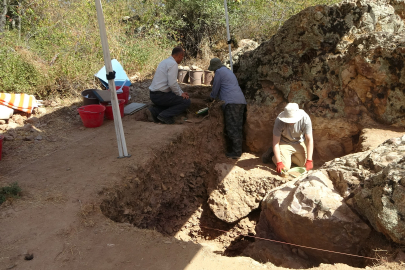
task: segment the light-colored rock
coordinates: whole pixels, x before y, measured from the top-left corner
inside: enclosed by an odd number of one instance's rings
[[[221,163],[223,164],[216,164],[215,169],[218,176],[217,183],[220,183],[214,189],[209,191],[210,195],[208,201],[209,206],[215,215],[220,219],[228,223],[232,223],[246,216],[254,209],[258,208],[262,199],[266,194],[269,191],[282,181],[281,177],[271,175],[267,170],[256,168],[248,171],[232,164]]]
[[[27,118],[23,116],[22,116],[19,114],[14,114],[11,119],[17,124],[20,126],[24,125],[24,120]]]
[[[285,241],[296,244],[318,248],[356,254],[360,251],[363,242],[368,238],[371,230],[345,203],[342,197],[334,188],[333,183],[328,177],[326,171],[314,171],[275,189],[270,192],[263,201],[261,215],[259,224],[263,222],[279,237]],[[350,257],[324,253],[320,254],[318,251],[310,250],[305,251],[309,256],[316,257],[322,257],[326,259],[330,262],[343,262],[353,264],[357,263],[350,258]]]
[[[238,42],[238,47],[236,50],[232,51],[232,59],[233,63],[237,62],[239,59],[239,57],[245,53],[247,53],[257,48],[259,45],[258,43],[252,40],[248,39],[243,39]],[[227,54],[224,61],[224,65],[230,68],[229,54],[228,56]]]

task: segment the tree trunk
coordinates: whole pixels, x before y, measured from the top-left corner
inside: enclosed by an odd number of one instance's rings
[[[5,28],[4,30],[6,23],[6,15],[8,11],[8,2],[7,0],[3,0],[3,9],[2,13],[0,17],[0,33],[3,32],[4,32]]]

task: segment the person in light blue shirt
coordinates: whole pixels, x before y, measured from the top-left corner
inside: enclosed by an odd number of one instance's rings
[[[223,107],[225,123],[225,133],[228,140],[229,147],[231,151],[226,151],[226,157],[236,159],[240,157],[242,153],[243,131],[243,127],[246,111],[246,100],[235,76],[233,72],[223,65],[219,58],[212,58],[208,70],[216,72],[215,74],[210,98],[214,99],[218,98],[224,102]]]
[[[173,124],[174,122],[173,117],[182,113],[190,106],[190,101],[188,93],[182,91],[177,81],[178,65],[182,60],[184,56],[184,50],[180,47],[174,48],[170,57],[162,61],[158,66],[151,84],[149,88],[151,101],[154,103],[154,107],[149,107],[146,111],[149,121],[158,122],[160,121],[166,124]]]

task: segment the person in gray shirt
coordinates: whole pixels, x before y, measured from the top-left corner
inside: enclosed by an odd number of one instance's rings
[[[182,113],[190,106],[190,101],[188,93],[182,91],[177,81],[178,65],[183,59],[184,55],[184,50],[180,47],[174,48],[170,57],[162,61],[158,66],[151,84],[149,88],[150,92],[150,98],[154,105],[146,110],[146,113],[149,121],[158,122],[160,121],[166,124],[173,124],[174,120],[173,117]]]
[[[313,169],[313,163],[312,159],[314,146],[312,132],[312,123],[310,118],[306,112],[300,109],[297,103],[288,103],[284,109],[284,111],[279,114],[275,122],[273,129],[273,144],[272,148],[274,155],[272,159],[277,168],[277,173],[283,173],[283,171],[287,171],[291,168],[291,164],[293,163],[301,167],[305,167],[307,171]]]
[[[208,70],[216,72],[215,73],[212,90],[210,97],[212,99],[218,98],[224,102],[223,108],[225,121],[225,129],[226,137],[228,140],[229,147],[231,151],[226,151],[226,157],[236,159],[240,157],[242,153],[243,131],[243,127],[246,111],[246,101],[242,91],[239,85],[236,77],[233,72],[223,65],[219,58],[212,58]]]

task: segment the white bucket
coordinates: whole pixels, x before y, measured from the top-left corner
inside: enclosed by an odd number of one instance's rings
[[[3,105],[0,105],[0,120],[6,120],[10,118],[13,114],[14,110],[13,109]]]

